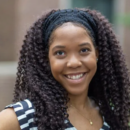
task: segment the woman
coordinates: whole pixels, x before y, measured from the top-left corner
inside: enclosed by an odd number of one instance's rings
[[[106,18],[96,11],[87,9],[65,9],[63,10],[53,10],[45,14],[39,19],[34,24],[30,29],[25,37],[24,43],[20,52],[21,55],[19,61],[16,83],[14,93],[14,104],[7,106],[5,110],[2,111],[0,115],[0,130],[41,130],[129,130],[128,124],[129,108],[129,98],[128,89],[130,85],[128,76],[128,72],[122,52],[119,43],[116,38],[109,23]]]

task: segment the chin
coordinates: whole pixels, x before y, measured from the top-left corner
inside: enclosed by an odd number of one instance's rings
[[[81,89],[68,89],[67,92],[71,95],[72,95],[76,96],[81,95],[85,93],[87,94],[87,89],[83,89],[79,88]]]

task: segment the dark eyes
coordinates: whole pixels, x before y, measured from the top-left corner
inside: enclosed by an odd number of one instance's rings
[[[60,56],[65,56],[66,54],[64,51],[60,50],[58,51],[57,52],[56,50],[55,55]],[[80,50],[80,54],[85,54],[89,52],[91,50],[87,48],[84,48]]]
[[[65,52],[63,51],[57,51],[55,54],[59,56],[61,56],[65,55]]]
[[[87,48],[83,48],[83,50],[82,48],[80,52],[82,53],[86,53],[91,50]]]

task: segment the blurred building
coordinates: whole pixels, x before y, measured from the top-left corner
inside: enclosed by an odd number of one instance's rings
[[[19,55],[19,51],[26,32],[35,20],[41,15],[43,11],[53,8],[61,8],[88,7],[91,9],[95,9],[101,11],[109,20],[114,26],[114,29],[116,33],[118,38],[120,41],[124,51],[127,60],[127,64],[130,70],[130,61],[129,52],[130,44],[129,45],[130,38],[129,36],[130,32],[130,23],[125,22],[123,15],[124,17],[124,15],[129,13],[130,11],[129,7],[130,3],[130,0],[76,0],[10,0],[12,1],[4,0],[0,0],[0,18],[1,16],[0,25],[0,111],[6,105],[10,103],[11,103],[13,95],[13,90],[15,83],[16,73],[17,63]],[[122,21],[120,22],[118,24],[118,21]]]

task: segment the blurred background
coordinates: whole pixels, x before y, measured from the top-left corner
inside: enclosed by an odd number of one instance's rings
[[[130,56],[129,52],[130,46],[130,0],[0,0],[0,109],[1,111],[4,107],[12,102],[13,94],[13,88],[14,88],[17,69],[17,64],[19,55],[19,51],[21,47],[24,36],[29,28],[40,15],[45,11],[52,8],[70,8],[79,7],[86,8],[95,9],[101,12],[107,17],[112,24],[114,30],[119,40],[124,52],[127,62],[128,67],[130,70]]]

